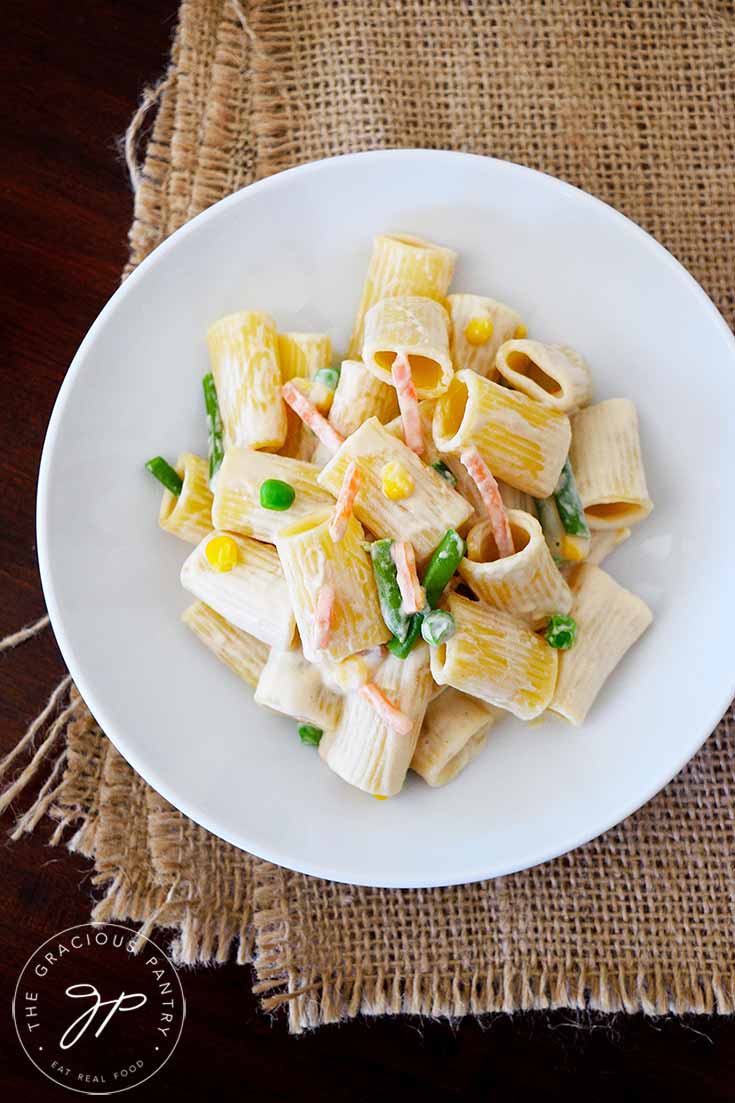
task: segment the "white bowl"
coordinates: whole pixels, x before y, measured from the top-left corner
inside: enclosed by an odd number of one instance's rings
[[[63,656],[93,714],[126,759],[158,792],[207,829],[249,852],[306,873],[357,884],[408,887],[462,883],[524,869],[583,844],[633,812],[680,770],[720,719],[735,691],[731,622],[733,618],[735,341],[702,289],[666,250],[621,214],[571,186],[517,165],[469,155],[430,151],[384,151],[321,161],[261,181],[220,202],[178,231],[146,260],[112,298],[86,336],[67,374],[51,418],[39,475],[38,546],[44,594]],[[651,606],[656,620],[607,683],[581,730],[555,720],[527,728],[508,717],[496,726],[485,752],[448,787],[434,791],[411,774],[400,797],[381,803],[345,784],[297,739],[294,723],[255,707],[250,693],[178,620],[190,599],[178,584],[179,568],[191,548],[157,528],[160,489],[142,466],[149,456],[207,449],[200,380],[208,367],[204,333],[217,316],[248,307],[272,312],[280,329],[329,331],[338,352],[346,347],[375,233],[394,230],[414,233],[453,247],[461,256],[453,289],[489,294],[516,306],[534,337],[571,344],[589,359],[598,397],[630,396],[637,405],[654,513],[605,566]]]

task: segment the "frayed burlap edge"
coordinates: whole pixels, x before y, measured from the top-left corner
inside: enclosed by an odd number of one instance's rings
[[[256,872],[255,905],[256,954],[255,963],[257,979],[253,989],[266,1012],[287,1006],[290,1032],[299,1033],[358,1016],[410,1015],[456,1020],[464,1016],[567,1009],[582,1012],[642,1014],[653,1018],[668,1014],[727,1015],[735,1013],[735,971],[724,972],[713,966],[706,976],[692,969],[671,973],[659,968],[633,971],[568,963],[556,970],[504,967],[487,971],[422,972],[405,975],[386,971],[343,973],[336,971],[328,976],[305,972],[291,956],[287,881],[296,874],[263,862]]]

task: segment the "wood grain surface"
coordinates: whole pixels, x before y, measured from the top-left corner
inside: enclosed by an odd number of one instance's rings
[[[124,260],[133,202],[117,147],[144,83],[153,81],[164,66],[175,19],[175,0],[11,0],[3,5],[0,113],[3,150],[0,231],[2,237],[0,407],[0,635],[38,618],[44,611],[35,554],[35,483],[45,428],[64,373],[88,327],[116,287]],[[247,967],[229,966],[181,973],[189,1010],[181,1044],[161,1073],[131,1093],[137,1099],[205,1098],[257,1100],[472,1100],[563,1100],[574,1094],[592,1101],[676,1100],[727,1101],[735,1100],[735,1021],[720,1019],[646,1020],[641,1016],[588,1016],[565,1012],[500,1016],[454,1025],[403,1019],[362,1021],[322,1029],[312,1036],[288,1037],[284,1016],[267,1017],[258,1011]],[[92,889],[88,861],[46,846],[43,827],[36,838],[2,845],[0,856],[0,1083],[10,1097],[30,1102],[68,1096],[38,1073],[19,1048],[10,1014],[10,1000],[21,967],[34,948],[55,932],[88,919]],[[0,754],[7,753],[64,672],[51,632],[0,659]]]

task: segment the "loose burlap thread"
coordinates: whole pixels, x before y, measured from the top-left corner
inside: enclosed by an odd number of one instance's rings
[[[125,146],[136,187],[127,273],[181,223],[238,187],[298,163],[362,149],[405,146],[467,150],[522,162],[586,188],[642,224],[690,268],[732,324],[735,313],[732,279],[735,232],[735,9],[731,0],[517,0],[183,0],[167,75],[146,95]],[[286,1002],[293,1032],[357,1014],[406,1013],[443,1016],[564,1007],[615,1011],[729,1013],[735,1011],[735,899],[732,710],[684,772],[640,812],[599,839],[552,863],[494,881],[439,890],[377,890],[333,884],[278,868],[241,852],[201,829],[157,795],[120,757],[73,690],[62,713],[52,701],[45,740],[8,795],[17,800],[47,756],[52,770],[12,832],[17,839],[48,815],[55,824],[50,840],[94,859],[95,919],[133,922],[172,931],[171,954],[178,963],[254,962],[255,988],[267,1010]]]

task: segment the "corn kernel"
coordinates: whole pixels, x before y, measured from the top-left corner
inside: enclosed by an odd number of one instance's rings
[[[485,344],[492,337],[494,326],[491,318],[475,317],[470,319],[465,328],[464,333],[465,338],[470,345],[477,346]]]
[[[388,797],[380,795],[374,794],[374,799],[381,801],[383,801],[388,799]]]
[[[527,327],[522,323],[516,327],[513,335],[514,339],[520,340],[526,338],[528,333]]]
[[[401,500],[411,495],[414,489],[414,480],[408,471],[398,461],[389,461],[383,468],[381,473],[382,487],[383,494],[390,500]]]
[[[576,536],[568,534],[564,534],[561,539],[560,546],[560,552],[564,560],[571,562],[579,562],[585,559],[588,555],[590,542],[589,538]]]
[[[236,541],[228,536],[218,536],[210,540],[206,546],[205,553],[207,560],[214,570],[221,573],[232,570],[237,564],[239,559],[239,550]]]

